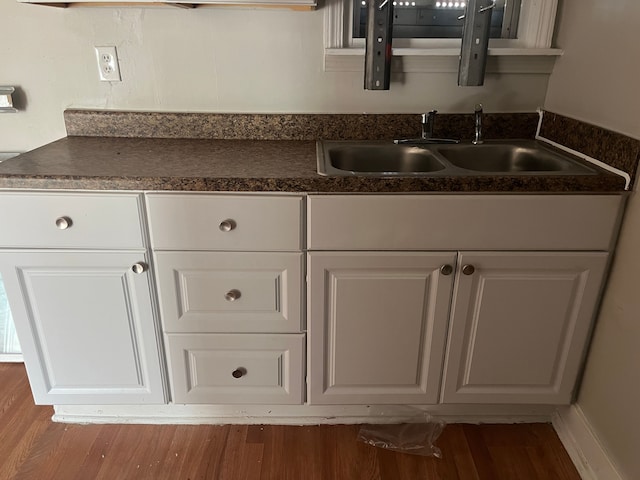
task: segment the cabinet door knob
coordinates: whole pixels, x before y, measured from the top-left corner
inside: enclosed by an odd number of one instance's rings
[[[232,372],[232,376],[237,379],[237,378],[241,378],[242,376],[246,375],[247,371],[244,367],[240,367],[238,368]]]
[[[132,267],[132,271],[137,274],[139,274],[143,273],[148,270],[148,265],[144,263],[140,262],[135,264]]]
[[[441,266],[440,271],[443,275],[449,275],[453,272],[453,268],[451,265],[447,264]]]
[[[475,272],[475,268],[473,265],[467,264],[462,267],[462,273],[465,275],[471,275]]]
[[[236,228],[236,222],[232,219],[227,219],[222,221],[219,225],[219,229],[224,232],[228,232]]]
[[[56,219],[55,223],[57,227],[57,228],[62,230],[67,229],[71,227],[73,223],[71,219],[67,216],[63,216]]]
[[[240,298],[241,297],[241,293],[240,291],[236,289],[232,289],[225,294],[225,299],[230,302],[232,302]]]

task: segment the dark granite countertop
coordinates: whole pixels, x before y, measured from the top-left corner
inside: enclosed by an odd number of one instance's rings
[[[599,175],[577,176],[512,175],[489,176],[423,177],[418,178],[324,177],[317,174],[315,141],[308,140],[214,140],[200,139],[83,137],[79,136],[65,138],[4,162],[0,163],[0,188],[127,190],[144,190],[280,192],[374,193],[379,192],[586,192],[623,192],[625,183],[622,177],[602,171]]]

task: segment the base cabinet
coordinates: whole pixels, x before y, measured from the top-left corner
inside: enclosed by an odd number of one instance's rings
[[[443,403],[531,403],[566,404],[571,402],[575,382],[578,375],[605,271],[608,254],[603,252],[559,252],[555,253],[533,252],[464,252],[459,255],[457,280],[453,298],[442,398]]]
[[[159,341],[153,314],[151,286],[145,252],[111,252],[10,250],[0,252],[0,271],[10,300],[34,397],[37,404],[165,404],[164,387],[161,371]],[[133,266],[141,273],[134,273]]]
[[[304,259],[301,247],[302,197],[285,195],[215,195],[152,193],[146,195],[162,325],[168,354],[167,362],[171,387],[171,402],[178,404],[233,404],[300,405],[304,403],[304,382],[305,335],[303,328]]]
[[[437,403],[438,397],[455,263],[455,253],[386,253],[314,252],[309,255],[308,263],[310,284],[309,297],[309,332],[311,353],[309,363],[310,392],[309,399],[310,404],[350,404]]]
[[[309,401],[313,404],[521,404],[558,405],[570,403],[585,353],[623,203],[622,196],[592,195],[309,195],[307,202],[309,374]]]
[[[296,412],[352,406],[466,404],[503,408],[498,404],[557,405],[570,403],[584,356],[623,203],[621,196],[609,195],[235,195],[158,192],[118,194],[7,192],[0,194],[0,219],[14,228],[0,229],[0,273],[8,294],[36,403],[63,405],[211,404],[269,406],[284,405]],[[172,390],[165,393],[165,375]]]

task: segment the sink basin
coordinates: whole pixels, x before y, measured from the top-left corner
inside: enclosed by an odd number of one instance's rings
[[[319,173],[327,175],[333,174],[374,175],[420,175],[444,170],[445,166],[434,152],[416,146],[385,143],[360,142],[318,142]]]
[[[545,147],[533,141],[524,141],[520,140],[509,143],[486,143],[478,145],[467,144],[450,147],[441,146],[436,149],[445,159],[455,166],[463,169],[484,172],[503,173],[550,172],[554,174],[574,174],[594,171],[587,167],[567,157]]]
[[[490,140],[477,146],[469,143],[452,144],[396,144],[378,141],[317,141],[318,172],[322,175],[345,176],[425,176],[520,175],[593,175],[598,172],[573,157],[534,140],[512,140],[494,141]]]

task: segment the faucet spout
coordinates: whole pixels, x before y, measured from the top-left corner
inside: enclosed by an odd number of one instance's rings
[[[475,125],[475,133],[474,140],[471,142],[476,145],[483,143],[482,135],[482,131],[483,109],[482,104],[476,104],[474,109]]]
[[[433,138],[434,127],[436,114],[437,114],[437,110],[433,110],[427,113],[422,114],[422,133],[421,138],[424,140],[428,139]]]
[[[394,140],[394,144],[456,144],[460,141],[456,139],[440,138],[434,138],[434,127],[437,110],[433,110],[421,115],[421,134],[420,138],[406,139],[398,139]]]

